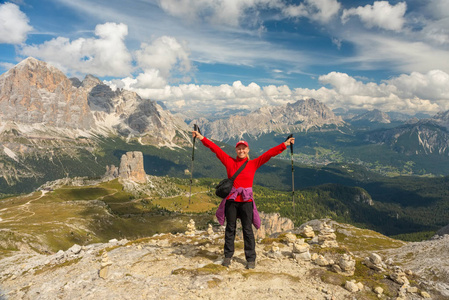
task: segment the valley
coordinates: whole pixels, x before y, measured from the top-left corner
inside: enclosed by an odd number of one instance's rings
[[[16,212],[20,218],[29,208],[47,201],[52,193],[41,195],[36,189],[56,180],[71,180],[79,177],[85,180],[100,180],[110,166],[119,166],[121,156],[129,151],[142,152],[145,173],[154,178],[163,178],[178,186],[174,194],[148,200],[149,194],[122,194],[118,189],[98,187],[102,194],[95,196],[98,190],[85,189],[95,195],[86,199],[73,199],[63,193],[60,200],[61,210],[69,203],[74,215],[87,214],[99,215],[98,224],[110,224],[113,231],[131,220],[121,219],[125,215],[144,215],[169,211],[180,216],[191,213],[206,214],[215,208],[217,201],[211,192],[213,183],[226,176],[225,170],[213,154],[199,143],[196,144],[194,177],[199,187],[210,192],[194,194],[200,199],[188,208],[184,196],[191,169],[191,145],[190,131],[193,123],[199,124],[205,136],[210,137],[229,154],[234,154],[234,144],[241,139],[248,140],[253,158],[269,148],[282,143],[290,132],[296,137],[293,156],[298,203],[294,212],[290,201],[291,175],[290,152],[286,151],[260,168],[254,178],[261,208],[268,212],[277,212],[299,224],[311,219],[325,217],[375,230],[387,235],[409,240],[430,238],[437,230],[449,224],[448,207],[448,192],[449,158],[447,150],[449,115],[443,112],[429,119],[377,111],[338,114],[316,99],[306,99],[274,107],[263,107],[251,112],[230,111],[210,120],[203,118],[191,120],[189,126],[177,112],[170,112],[154,101],[142,98],[135,93],[121,89],[113,89],[94,76],[88,75],[82,80],[67,77],[54,67],[33,58],[28,58],[0,76],[0,107],[2,112],[0,122],[0,196],[2,205],[13,201],[26,206],[17,206]],[[31,220],[44,213],[40,211],[32,213]],[[110,233],[100,233],[97,238],[107,238]],[[88,241],[85,232],[77,238]],[[70,230],[76,238],[78,230]],[[161,192],[171,188],[162,187]]]

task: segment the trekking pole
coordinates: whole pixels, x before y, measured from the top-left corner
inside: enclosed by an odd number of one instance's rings
[[[294,192],[295,192],[294,185],[294,169],[293,152],[293,144],[290,144],[291,151],[291,155],[292,173],[292,201],[294,216],[295,214],[295,209]],[[287,137],[286,141],[294,136],[291,134]]]
[[[192,152],[191,169],[190,185],[189,200],[189,206],[191,203],[192,185],[193,181],[193,175],[194,161],[194,157],[195,143],[196,137],[197,136],[193,137],[193,145]],[[201,135],[201,132],[197,124],[194,124],[194,131],[198,131]]]

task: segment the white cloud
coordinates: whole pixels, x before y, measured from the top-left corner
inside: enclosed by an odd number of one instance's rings
[[[16,4],[8,3],[0,4],[0,43],[11,44],[19,44],[25,42],[27,38],[27,34],[34,28],[29,25],[29,21],[28,17],[24,14]]]
[[[2,62],[0,62],[0,68],[1,66],[4,70],[8,70],[14,67],[16,65],[12,63]]]
[[[174,37],[162,36],[154,41],[150,44],[143,43],[140,50],[136,51],[136,59],[139,67],[145,70],[150,69],[158,69],[162,77],[168,78],[172,70],[175,69],[181,72],[185,73],[190,71],[192,66],[189,57],[190,53],[186,46],[179,43]]]
[[[287,17],[306,17],[312,20],[317,21],[321,23],[326,23],[330,22],[333,17],[339,12],[341,5],[337,0],[306,0],[298,5],[289,5],[284,7],[283,12]]]
[[[440,69],[449,73],[449,52],[443,48],[436,47],[431,44],[418,40],[408,40],[405,38],[391,37],[393,36],[364,33],[354,33],[347,36],[346,40],[354,44],[358,53],[356,56],[348,58],[341,61],[348,63],[356,63],[359,69],[376,69],[379,65],[383,66],[388,64],[388,69],[395,70],[405,73],[410,73],[415,71],[423,73],[433,69]]]
[[[439,70],[432,70],[424,74],[417,72],[413,72],[409,75],[403,74],[395,78],[388,80],[388,84],[395,86],[402,97],[413,98],[429,99],[433,101],[449,101],[449,74]],[[444,105],[443,109],[447,109],[444,107],[449,107],[449,103]]]
[[[341,107],[348,108],[379,109],[383,111],[399,111],[411,114],[422,112],[436,113],[441,110],[449,110],[449,75],[441,70],[434,70],[424,74],[416,72],[402,75],[380,83],[360,81],[344,73],[332,72],[319,77],[320,84],[329,86],[316,89],[297,88],[292,90],[286,85],[278,86],[270,85],[262,87],[254,83],[244,86],[241,81],[236,81],[232,85],[224,84],[217,86],[206,85],[184,84],[177,86],[171,86],[167,85],[162,88],[148,88],[132,89],[143,97],[164,102],[169,109],[181,112],[191,110],[208,113],[225,109],[243,109],[254,110],[260,107],[270,105],[280,105],[306,98],[314,98],[326,104],[331,108],[337,108]],[[129,88],[135,81],[129,79],[126,84]],[[122,81],[120,87],[125,87]]]
[[[201,21],[205,21],[211,24],[238,27],[242,23],[246,23],[257,27],[260,23],[258,11],[263,9],[279,7],[280,5],[280,0],[223,0],[219,1],[213,0],[159,0],[158,3],[161,8],[170,15],[187,20],[191,22]]]
[[[399,111],[408,113],[425,112],[435,112],[449,109],[449,75],[442,71],[436,69],[425,74],[415,72],[409,75],[404,74],[378,84],[372,82],[364,83],[355,79],[344,73],[333,72],[319,77],[321,83],[327,85],[331,85],[332,89],[323,88],[315,92],[315,96],[321,96],[324,102],[329,102],[333,108],[340,107],[373,109],[377,108],[384,111]],[[307,92],[309,95],[314,93]]]
[[[81,38],[71,41],[67,38],[61,37],[56,38],[39,45],[25,45],[20,51],[20,55],[32,56],[43,60],[54,65],[64,71],[77,72],[84,74],[92,74],[98,76],[121,76],[128,75],[132,70],[132,58],[124,42],[124,40],[128,33],[128,28],[126,24],[107,23],[97,25],[95,29],[95,35],[99,38]]]
[[[377,1],[370,5],[360,6],[356,8],[345,9],[341,17],[343,23],[347,22],[348,18],[352,16],[358,16],[363,23],[367,28],[378,27],[384,29],[396,31],[400,31],[404,24],[405,20],[404,16],[407,8],[406,2],[401,2],[393,6],[387,1]]]
[[[168,82],[180,77],[180,81],[190,81],[190,78],[185,76],[193,68],[189,57],[190,53],[186,45],[179,43],[174,37],[163,36],[156,39],[150,44],[142,43],[141,48],[135,52],[137,67],[141,72],[135,78],[129,77],[119,80],[114,80],[111,84],[128,89],[144,91],[148,89],[157,89],[164,88]]]
[[[432,15],[432,17],[434,17],[438,19],[448,18],[449,16],[449,2],[446,0],[430,0],[432,1],[427,1],[427,9]]]
[[[438,45],[445,45],[449,44],[449,1],[445,0],[435,0],[427,2],[424,10],[424,14],[427,15],[427,18],[421,21],[423,24],[423,29],[419,32],[421,40],[426,40],[432,43],[436,43]]]

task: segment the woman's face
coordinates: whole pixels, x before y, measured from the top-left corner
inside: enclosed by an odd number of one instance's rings
[[[248,147],[244,145],[239,145],[236,149],[237,157],[241,159],[242,159],[246,158],[249,152],[249,147]]]

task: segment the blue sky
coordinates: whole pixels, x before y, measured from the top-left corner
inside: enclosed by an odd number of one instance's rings
[[[399,111],[411,114],[419,112],[435,113],[449,108],[449,0],[369,1],[307,0],[301,1],[279,0],[16,0],[0,2],[0,72],[4,72],[26,57],[31,56],[56,66],[69,76],[76,76],[82,79],[86,74],[93,74],[114,88],[120,87],[135,91],[143,97],[164,102],[171,110],[193,114],[204,114],[223,109],[254,109],[267,105],[278,105],[310,97],[325,103],[331,108],[364,109],[380,109],[384,111]]]

